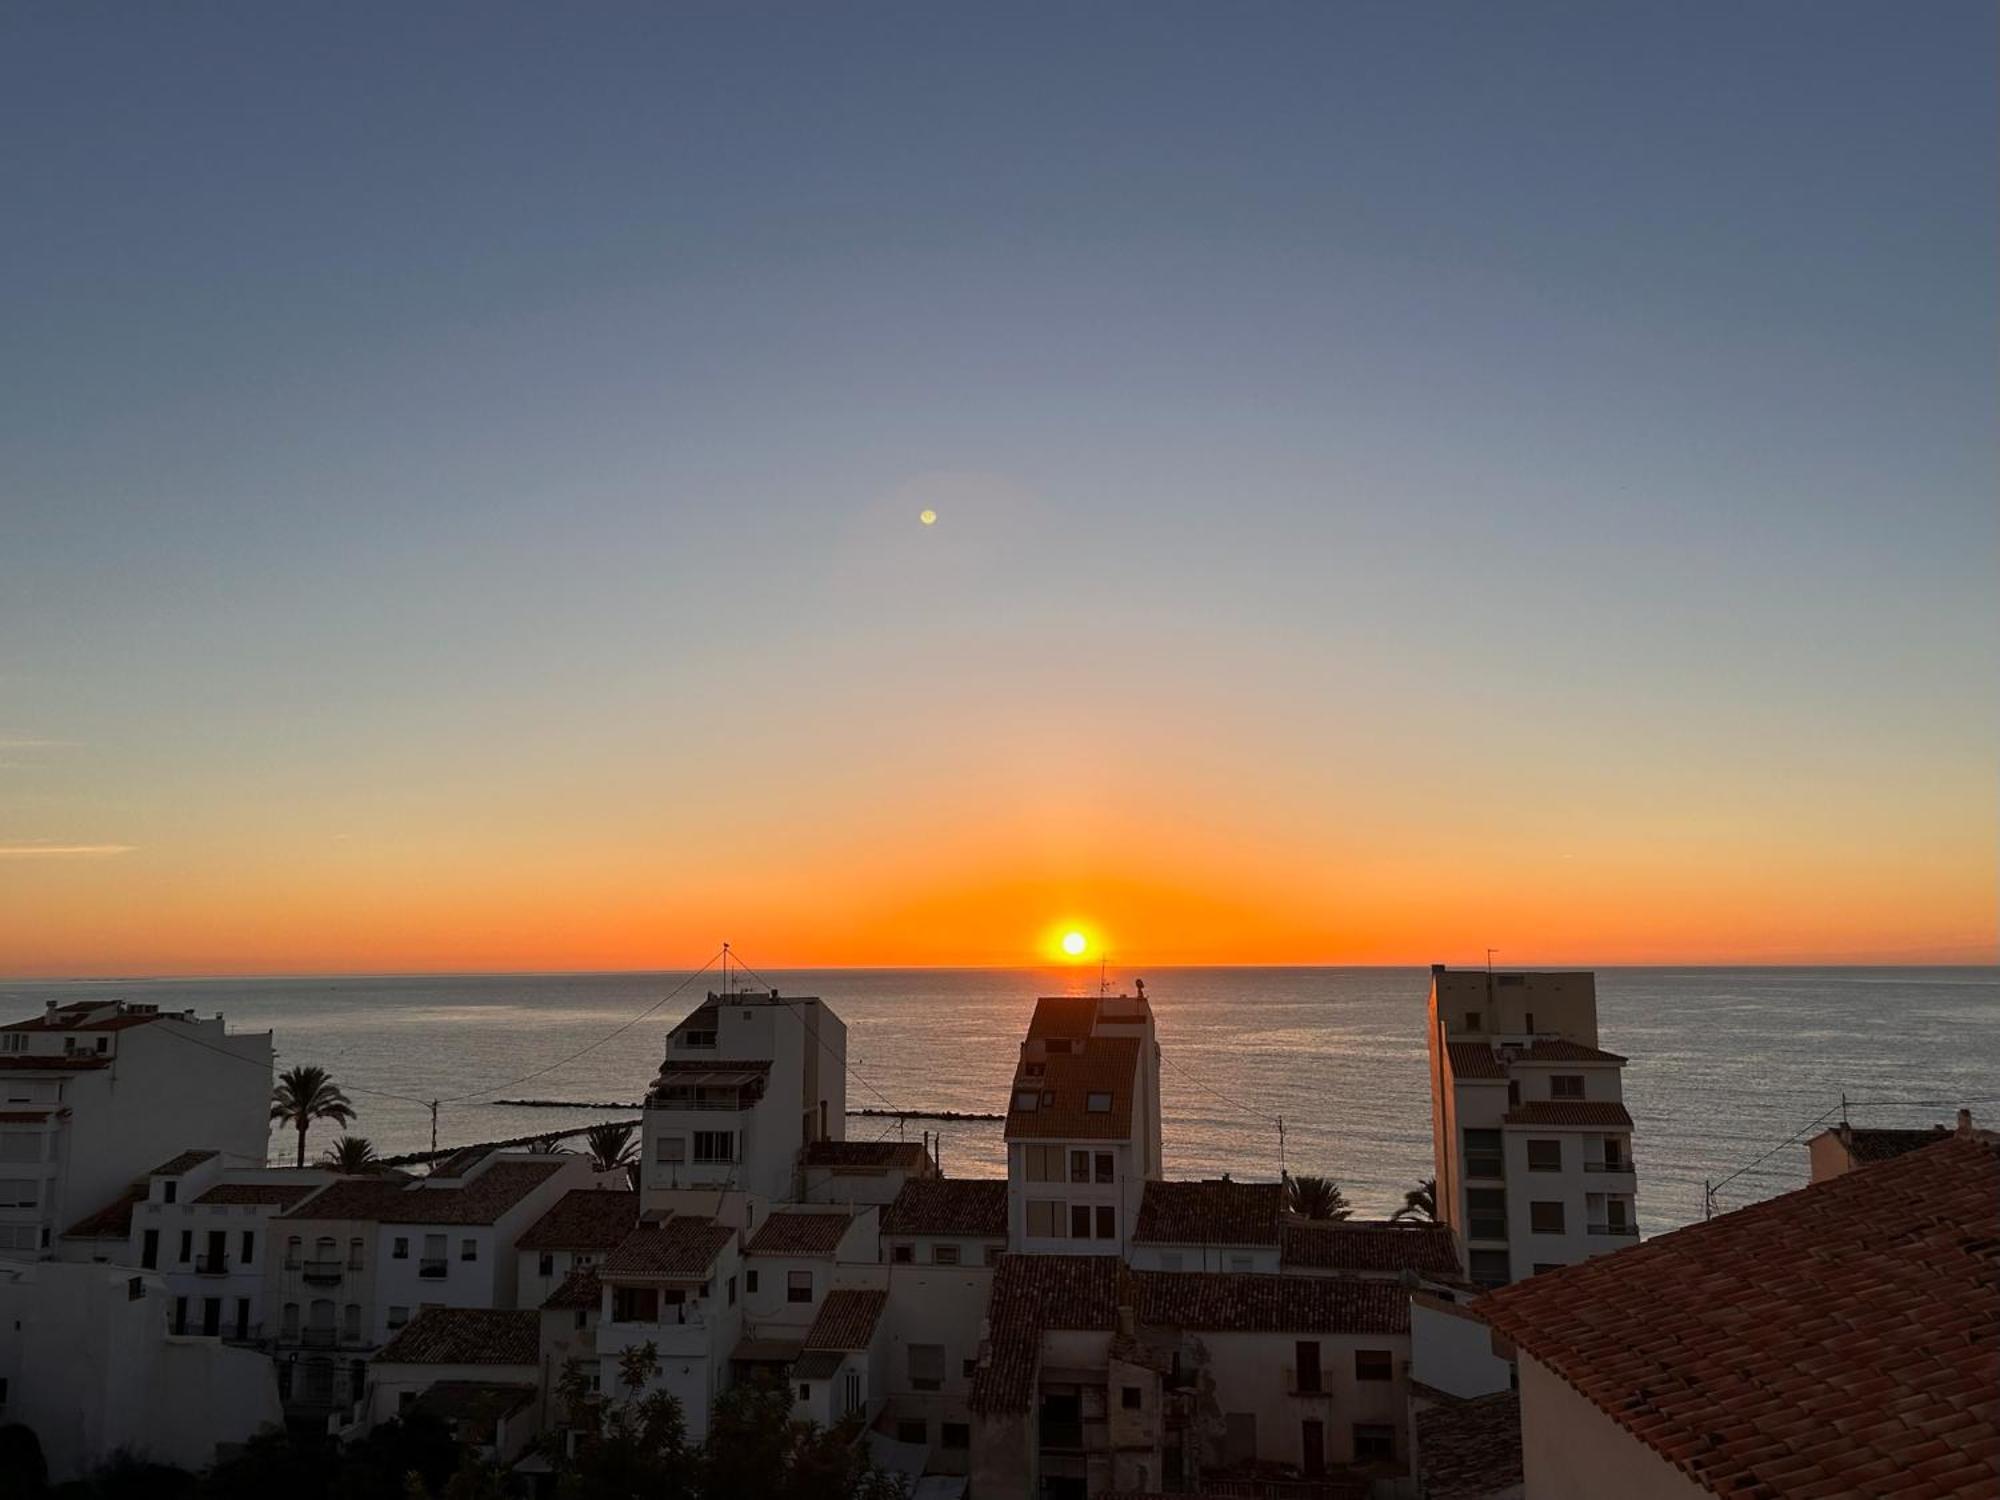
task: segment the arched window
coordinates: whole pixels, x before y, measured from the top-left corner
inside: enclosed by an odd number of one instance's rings
[[[287,1269],[295,1269],[299,1266],[302,1247],[302,1239],[298,1236],[292,1236],[288,1238],[284,1264]]]
[[[350,1238],[347,1265],[350,1270],[360,1270],[363,1265],[363,1251],[364,1241],[360,1237]]]
[[[358,1304],[350,1303],[345,1306],[342,1325],[343,1338],[350,1343],[359,1342],[361,1335],[361,1308]]]
[[[283,1305],[282,1316],[282,1335],[288,1339],[295,1339],[299,1331],[300,1305],[295,1302],[288,1302]]]

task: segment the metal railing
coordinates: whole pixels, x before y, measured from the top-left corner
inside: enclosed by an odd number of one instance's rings
[[[217,1254],[205,1254],[196,1258],[195,1271],[197,1275],[208,1276],[219,1276],[227,1274],[227,1260],[225,1256]]]
[[[418,1276],[423,1279],[445,1279],[448,1273],[448,1259],[444,1257],[423,1257],[419,1265]]]
[[[344,1262],[338,1259],[315,1259],[305,1261],[301,1268],[302,1277],[307,1283],[327,1285],[338,1284],[342,1279],[345,1269]]]
[[[299,1330],[299,1341],[304,1347],[328,1349],[338,1347],[339,1340],[339,1329],[328,1327],[307,1327]]]
[[[1588,1234],[1622,1237],[1637,1237],[1639,1231],[1635,1223],[1615,1224],[1590,1224],[1587,1228]]]
[[[1625,1175],[1631,1175],[1635,1169],[1630,1161],[1622,1162],[1585,1162],[1585,1172]]]

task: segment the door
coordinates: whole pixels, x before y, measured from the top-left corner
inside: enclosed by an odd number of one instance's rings
[[[223,1230],[214,1230],[207,1233],[207,1250],[202,1269],[211,1273],[218,1273],[225,1269],[227,1232]]]
[[[147,1229],[143,1232],[141,1261],[143,1269],[156,1269],[158,1265],[159,1247],[159,1231],[155,1229]]]
[[[1305,1419],[1302,1423],[1302,1466],[1305,1477],[1311,1479],[1323,1477],[1325,1472],[1325,1438],[1323,1421]]]
[[[222,1300],[218,1297],[208,1297],[203,1299],[202,1310],[202,1335],[209,1337],[220,1337],[222,1323]]]
[[[250,1336],[250,1299],[246,1297],[236,1298],[235,1337],[239,1340],[247,1340]]]

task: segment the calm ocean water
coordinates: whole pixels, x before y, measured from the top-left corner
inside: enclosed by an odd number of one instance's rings
[[[1957,1103],[2000,1120],[2000,969],[1599,969],[1601,1043],[1627,1056],[1642,1227],[1654,1233],[1700,1217],[1703,1183],[1740,1170],[1848,1095],[1857,1124],[1916,1125],[1949,1120]],[[282,1065],[321,1063],[349,1088],[362,1114],[355,1127],[386,1154],[429,1146],[429,1113],[413,1099],[443,1098],[441,1143],[464,1143],[588,1123],[602,1113],[493,1106],[494,1096],[636,1101],[661,1058],[664,1033],[714,980],[706,975],[647,1017],[684,974],[628,974],[0,983],[0,1020],[38,1013],[46,1000],[98,995],[225,1014],[233,1026],[275,1030]],[[1282,1115],[1287,1165],[1336,1177],[1361,1213],[1388,1213],[1431,1167],[1424,1031],[1428,974],[1419,968],[1197,969],[1145,973],[1166,1057],[1163,1080],[1168,1175],[1276,1176]],[[1095,972],[1014,970],[770,971],[786,994],[819,994],[848,1022],[850,1041],[849,1108],[882,1105],[988,1112],[1003,1109],[1018,1042],[1036,995],[1094,988]],[[943,1125],[943,1164],[953,1175],[1000,1175],[1003,1159],[998,1123]],[[1805,1148],[1793,1144],[1729,1182],[1718,1201],[1730,1208],[1804,1183]],[[895,1122],[853,1119],[850,1137],[897,1135]]]

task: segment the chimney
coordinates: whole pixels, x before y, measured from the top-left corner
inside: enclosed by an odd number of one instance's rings
[[[1130,1304],[1118,1306],[1117,1313],[1117,1331],[1122,1337],[1131,1338],[1136,1336],[1136,1317],[1135,1310]]]
[[[1973,1116],[1969,1108],[1961,1108],[1957,1111],[1956,1124],[1956,1133],[1961,1137],[1970,1137],[1973,1133]]]
[[[52,1021],[58,1008],[58,1002],[54,999],[48,999],[45,1003],[45,1020]]]

